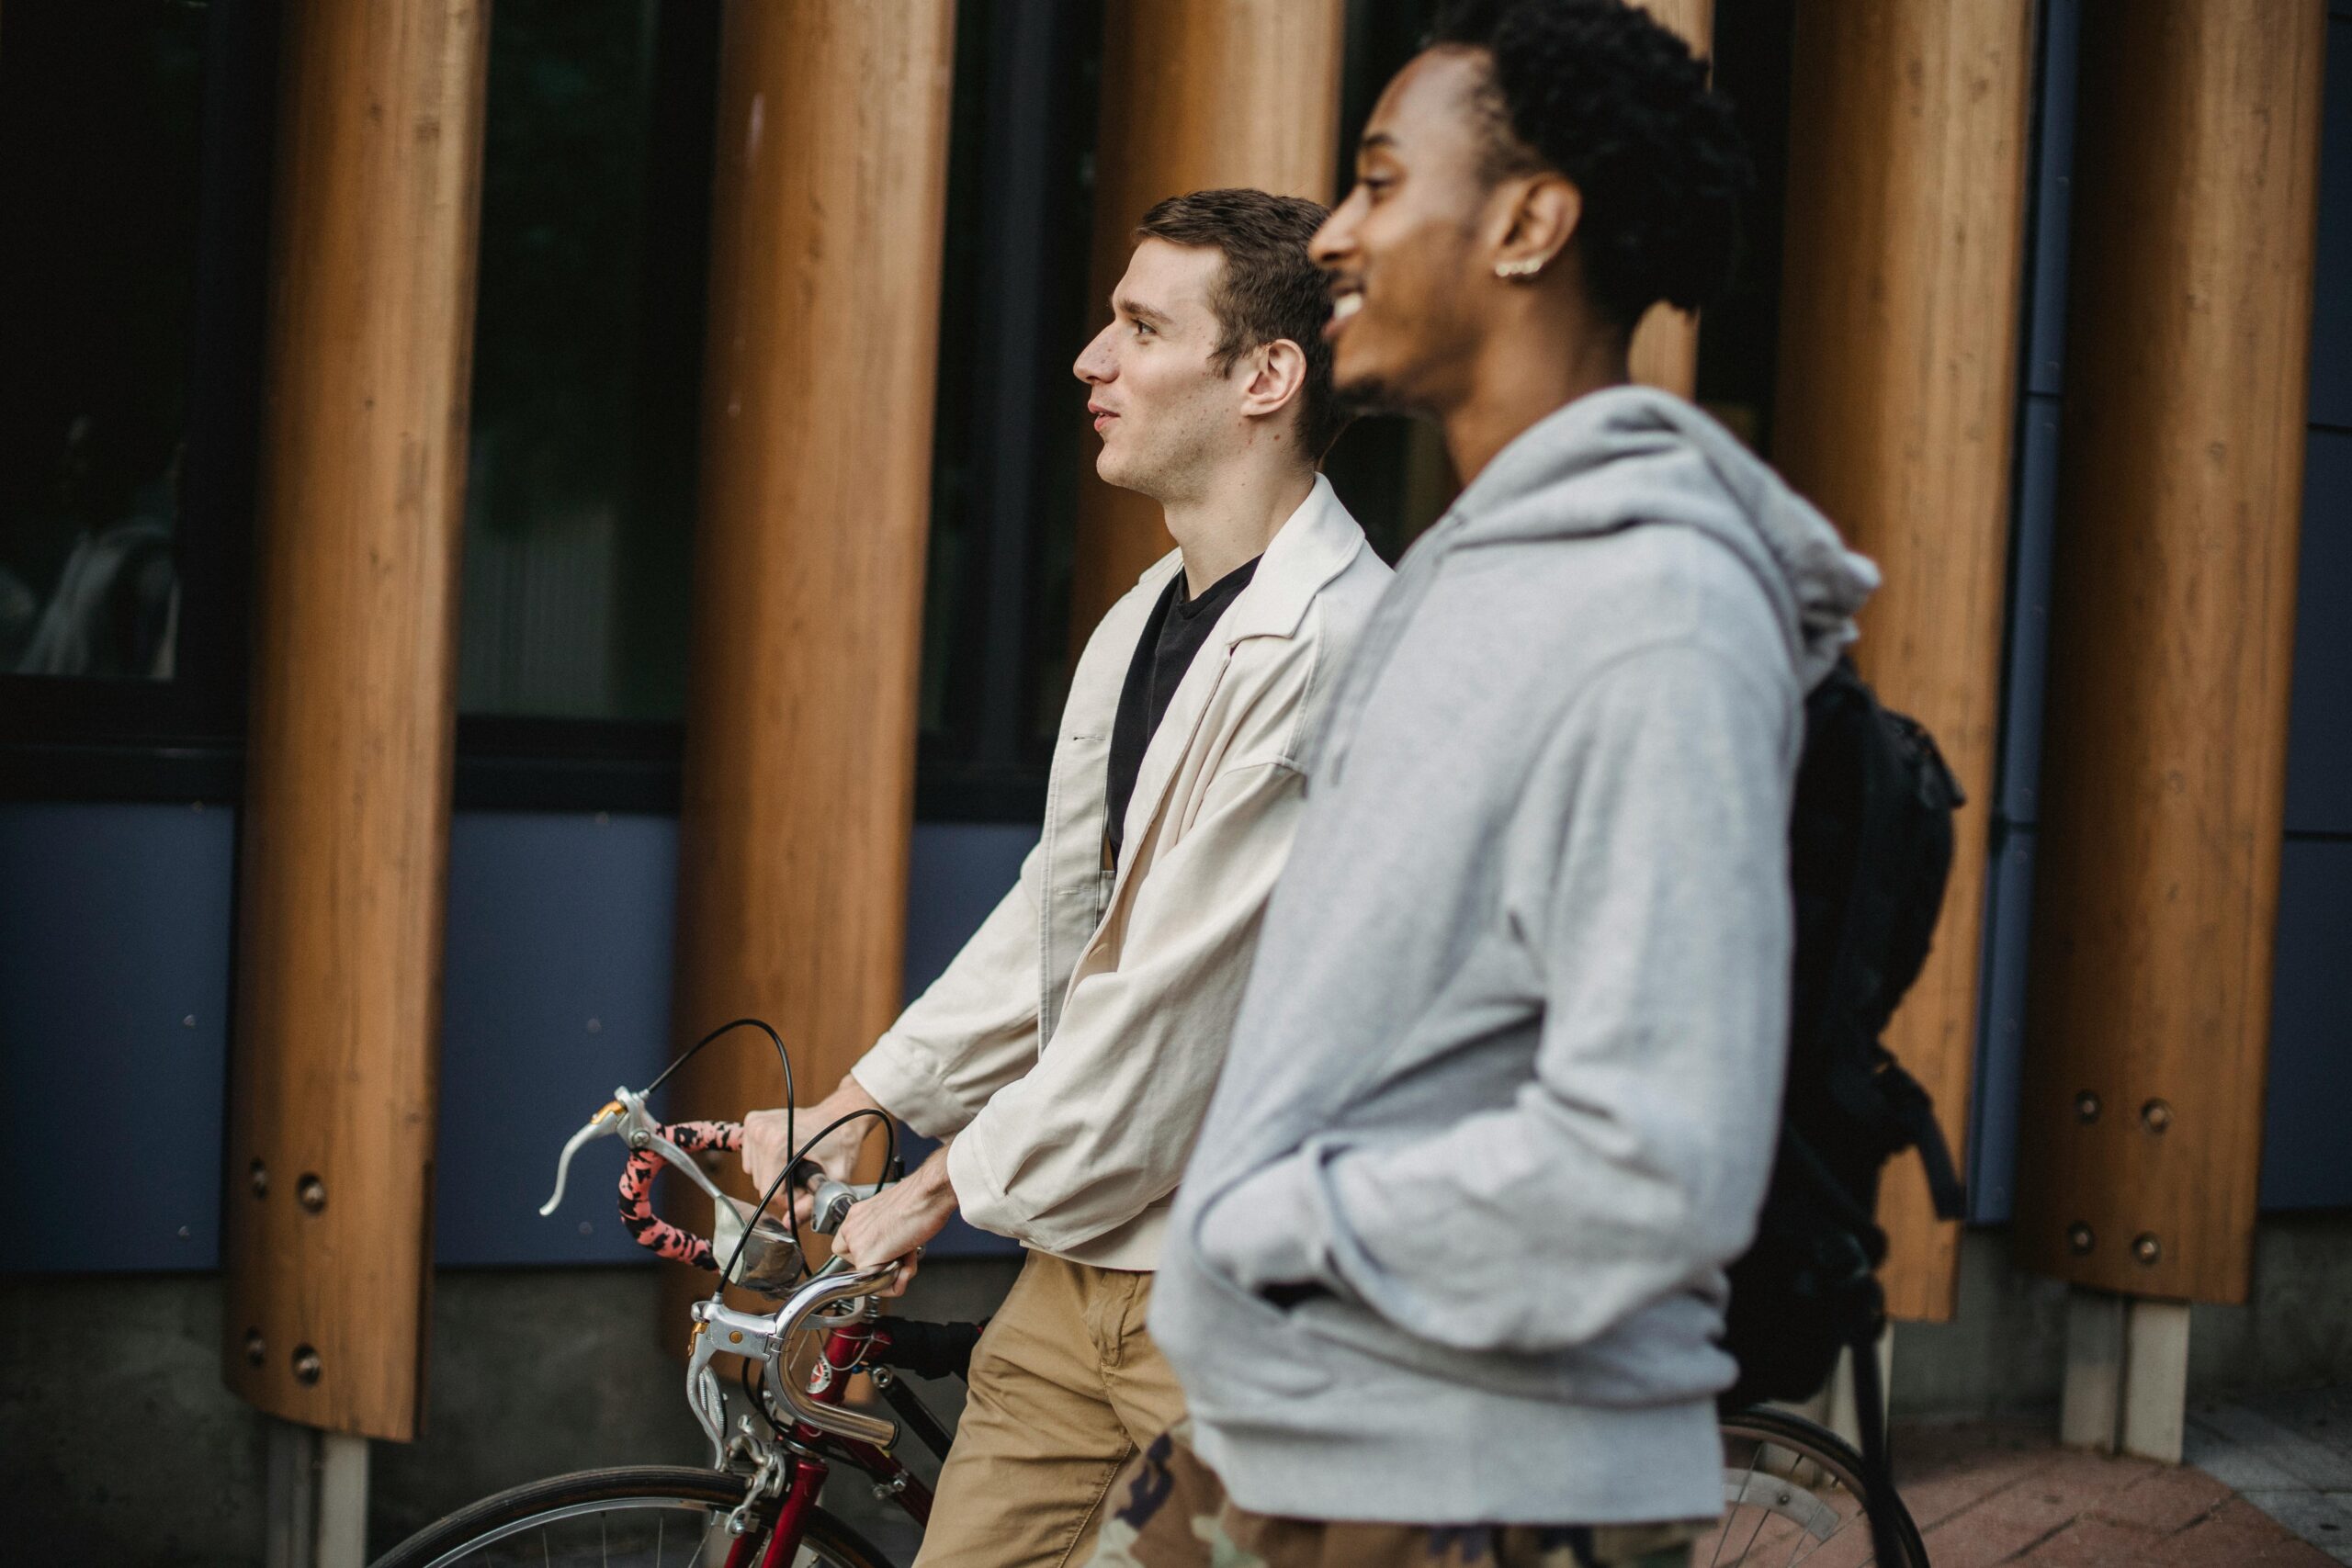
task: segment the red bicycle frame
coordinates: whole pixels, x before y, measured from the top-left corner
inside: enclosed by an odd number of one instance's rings
[[[836,1445],[847,1461],[888,1493],[921,1526],[928,1523],[933,1499],[931,1490],[889,1451],[862,1441],[830,1438],[804,1423],[795,1423],[791,1435],[796,1451],[789,1480],[764,1544],[752,1532],[738,1541],[726,1561],[729,1568],[789,1568],[795,1561],[813,1509],[832,1468],[817,1446],[827,1441]],[[865,1355],[873,1335],[870,1319],[835,1327],[828,1336],[806,1392],[813,1403],[836,1405],[844,1402],[852,1375]]]

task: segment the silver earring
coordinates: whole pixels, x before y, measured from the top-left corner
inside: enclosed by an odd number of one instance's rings
[[[1543,257],[1530,257],[1498,262],[1494,267],[1495,276],[1512,281],[1531,281],[1539,275],[1544,264]]]

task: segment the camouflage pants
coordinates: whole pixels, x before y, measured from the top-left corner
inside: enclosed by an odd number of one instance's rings
[[[1690,1544],[1705,1532],[1698,1523],[1623,1527],[1487,1527],[1318,1521],[1259,1515],[1233,1505],[1215,1474],[1190,1446],[1186,1426],[1180,1425],[1140,1454],[1114,1483],[1092,1568],[1687,1568]]]

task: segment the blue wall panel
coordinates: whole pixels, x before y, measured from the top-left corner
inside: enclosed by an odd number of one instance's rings
[[[560,1145],[618,1085],[649,1082],[667,1057],[677,843],[673,818],[483,813],[459,816],[452,833],[436,1253],[442,1264],[547,1264],[642,1259],[614,1215],[613,1191],[622,1159],[618,1145],[600,1142],[581,1155],[563,1209],[544,1221],[535,1212],[548,1194]],[[932,980],[1012,884],[1035,828],[957,824],[916,827],[910,868],[906,982],[910,996]],[[1010,1245],[957,1224],[939,1251],[998,1249]],[[748,1032],[710,1047],[770,1056],[767,1042]],[[821,1097],[832,1084],[803,1082],[803,1101]],[[803,1044],[788,1040],[797,1069],[807,1059]],[[783,1101],[781,1076],[765,1103]]]
[[[233,813],[187,806],[0,805],[0,1059],[14,1112],[13,1160],[31,1176],[31,1192],[8,1207],[5,1266],[65,1271],[218,1266],[234,830]]]
[[[234,874],[234,813],[171,806],[0,804],[0,1063],[19,1105],[18,1153],[36,1173],[37,1201],[13,1209],[5,1240],[9,1267],[54,1271],[218,1267]],[[638,1260],[612,1213],[618,1148],[600,1145],[577,1167],[572,1192],[557,1216],[538,1218],[562,1141],[620,1082],[645,1083],[666,1058],[676,852],[675,820],[655,817],[465,812],[452,823],[436,1181],[436,1255],[448,1265]],[[1035,828],[925,824],[916,829],[909,895],[908,994],[927,985],[1012,883]],[[958,1225],[941,1250],[991,1250],[1010,1246]]]
[[[2293,669],[2286,818],[2289,832],[2352,834],[2352,433],[2312,430],[2309,435],[2298,581],[2298,610]],[[2352,83],[2343,96],[2352,99]]]
[[[2003,833],[1993,860],[1986,909],[1986,931],[1979,1022],[1979,1042],[1966,1174],[1969,1186],[1969,1218],[1973,1224],[2005,1224],[2013,1214],[2024,1040],[2023,1031],[2033,887],[2035,836],[2031,829],[2013,828]]]
[[[2339,430],[2352,430],[2352,286],[2346,281],[2352,278],[2352,5],[2337,5],[2329,24],[2324,96],[2310,419]]]
[[[621,1084],[641,1086],[658,1073],[668,1054],[677,824],[668,817],[502,813],[459,813],[451,829],[436,1182],[436,1258],[446,1265],[633,1260],[639,1253],[618,1224],[612,1198],[623,1151],[609,1140],[582,1152],[565,1206],[548,1220],[535,1212],[548,1194],[560,1145]]]
[[[2019,436],[2015,530],[2012,542],[2007,640],[1996,813],[2007,822],[2030,823],[2037,820],[2050,626],[2052,566],[2054,537],[2062,402],[2055,398],[2036,394],[2026,398]]]
[[[2030,295],[2026,355],[2026,387],[2032,393],[2055,396],[2063,390],[2067,280],[2081,7],[2079,0],[2052,0],[2044,6],[2040,70],[2037,139],[2033,172],[2031,252],[2028,265]]]
[[[2352,985],[2346,985],[2347,943],[2352,942],[2352,840],[2288,840],[2282,865],[2267,1100],[2260,1196],[2265,1210],[2352,1206]]]

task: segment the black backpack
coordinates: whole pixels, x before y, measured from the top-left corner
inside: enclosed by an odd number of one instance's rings
[[[1958,1219],[1963,1193],[1927,1093],[1884,1048],[1881,1038],[1895,1007],[1925,964],[1953,854],[1952,814],[1964,798],[1928,733],[1913,720],[1885,708],[1845,659],[1806,697],[1806,738],[1794,792],[1790,838],[1795,932],[1789,1061],[1778,1154],[1755,1242],[1732,1269],[1724,1347],[1739,1361],[1738,1382],[1723,1398],[1724,1407],[1812,1398],[1827,1383],[1841,1350],[1853,1347],[1866,1459],[1883,1471],[1875,1345],[1884,1323],[1883,1295],[1876,1276],[1887,1242],[1874,1217],[1884,1163],[1907,1148],[1919,1151],[1939,1217]]]

